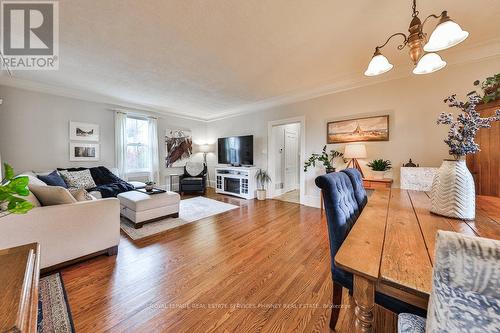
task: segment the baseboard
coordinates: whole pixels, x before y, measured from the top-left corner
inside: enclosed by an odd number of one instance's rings
[[[320,208],[321,202],[321,197],[319,196],[309,195],[305,195],[302,198],[302,200],[301,204],[303,204],[303,205],[316,208]]]

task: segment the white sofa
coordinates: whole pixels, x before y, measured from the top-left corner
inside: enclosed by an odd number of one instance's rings
[[[41,253],[41,269],[51,267],[89,255],[106,253],[110,255],[116,254],[120,238],[120,204],[118,199],[114,198],[86,201],[63,205],[40,207],[34,208],[26,214],[22,215],[12,214],[0,219],[0,249],[35,242],[40,243]]]
[[[117,253],[120,236],[120,201],[115,198],[106,198],[61,205],[49,206],[40,206],[38,202],[33,209],[26,214],[21,215],[11,214],[0,219],[0,249],[36,242],[40,243],[41,255],[41,268],[48,270],[76,261],[84,257],[88,258],[94,255],[103,254],[113,255]],[[30,185],[46,185],[42,181],[38,180],[33,172],[26,172],[21,174],[30,177]],[[144,183],[138,183],[133,186],[140,186]],[[99,198],[101,193],[97,192]]]

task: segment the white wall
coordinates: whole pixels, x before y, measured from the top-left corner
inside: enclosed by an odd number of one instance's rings
[[[366,116],[390,114],[390,142],[366,142],[368,157],[365,162],[375,158],[390,159],[395,167],[392,174],[395,180],[395,186],[399,186],[399,166],[410,158],[422,166],[439,166],[443,158],[447,158],[447,146],[442,142],[448,128],[434,124],[438,113],[453,111],[443,103],[443,99],[454,92],[462,96],[474,88],[472,84],[474,80],[481,79],[499,71],[500,57],[464,65],[449,66],[443,70],[429,75],[409,77],[329,95],[305,101],[208,123],[207,139],[214,142],[217,137],[234,135],[253,134],[255,138],[254,157],[256,165],[263,168],[267,168],[267,125],[271,121],[306,115],[306,157],[315,152],[319,152],[326,143],[326,125],[328,121]],[[319,206],[319,190],[314,183],[315,177],[324,172],[320,167],[307,172],[305,195],[306,203]],[[343,151],[345,145],[331,145],[328,147]]]
[[[3,98],[3,103],[0,107],[0,153],[2,157],[2,161],[10,163],[18,172],[30,170],[40,171],[45,170],[52,170],[58,167],[92,166],[101,165],[111,167],[115,166],[114,133],[114,115],[111,105],[86,101],[3,86],[0,86],[0,98]],[[69,121],[96,123],[100,125],[100,162],[69,162]],[[205,142],[206,123],[192,120],[169,116],[160,116],[158,120],[160,173],[160,180],[163,184],[168,173],[178,173],[181,169],[167,169],[164,162],[165,156],[164,134],[167,128],[187,129],[192,130],[194,142]],[[202,154],[197,154],[192,158],[202,160]]]

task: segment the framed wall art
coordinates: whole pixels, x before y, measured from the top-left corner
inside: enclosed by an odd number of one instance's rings
[[[69,132],[70,140],[79,141],[94,141],[98,142],[100,134],[100,129],[99,125],[90,123],[86,123],[76,122],[70,121]]]
[[[329,144],[354,142],[375,141],[389,141],[389,115],[384,115],[380,116],[377,116],[336,121],[327,122],[327,143]]]
[[[70,143],[70,161],[99,161],[100,157],[100,144],[74,143]]]

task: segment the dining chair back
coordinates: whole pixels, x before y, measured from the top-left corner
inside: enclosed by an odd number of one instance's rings
[[[353,187],[354,195],[358,204],[360,210],[361,212],[368,202],[367,193],[364,187],[363,182],[362,176],[359,170],[354,168],[348,168],[340,171],[346,173],[349,178]]]
[[[500,241],[496,240],[469,236],[453,232],[443,231],[438,231],[436,243],[436,254],[431,293],[429,300],[426,323],[422,318],[408,314],[400,314],[398,320],[398,332],[426,332],[430,333],[439,332],[498,332],[500,321]]]

